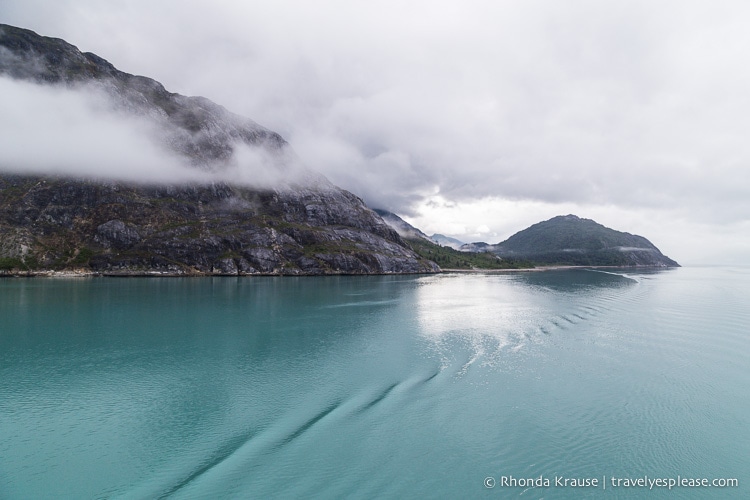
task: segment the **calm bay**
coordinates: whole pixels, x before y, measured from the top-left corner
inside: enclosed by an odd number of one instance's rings
[[[0,280],[0,498],[740,498],[750,494],[750,268],[709,267],[658,270],[584,269],[518,273],[391,276],[196,278],[8,278]],[[710,486],[655,486],[654,479],[708,479]],[[556,478],[588,481],[587,486],[560,485]],[[739,485],[716,483],[712,480],[737,480]]]

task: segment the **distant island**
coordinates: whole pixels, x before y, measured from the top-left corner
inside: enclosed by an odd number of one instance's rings
[[[578,217],[574,215],[566,215],[556,217],[533,225],[515,234],[503,242],[489,246],[487,250],[503,258],[512,258],[527,259],[539,265],[617,266],[643,266],[678,267],[678,263],[662,254],[657,247],[644,237],[608,228],[591,220]]]
[[[31,31],[0,24],[0,76],[23,84],[74,92],[96,92],[105,95],[114,116],[147,120],[160,132],[161,145],[202,180],[147,183],[106,178],[79,178],[26,172],[0,159],[0,275],[29,275],[59,272],[131,276],[241,275],[295,275],[433,273],[446,269],[480,270],[529,268],[551,265],[613,266],[678,266],[645,238],[619,232],[573,215],[561,216],[534,225],[497,244],[463,242],[437,234],[430,237],[389,211],[368,208],[360,198],[330,183],[324,176],[303,167],[283,137],[202,97],[188,97],[168,92],[161,84],[149,78],[127,74],[93,53],[84,53],[63,40],[41,36]],[[274,183],[235,183],[227,180],[237,153],[247,150],[261,152]]]

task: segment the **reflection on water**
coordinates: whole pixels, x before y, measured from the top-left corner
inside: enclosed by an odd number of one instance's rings
[[[606,309],[613,300],[622,300],[623,295],[638,284],[638,279],[614,272],[602,270],[565,270],[560,271],[438,276],[423,278],[417,292],[416,302],[421,334],[431,341],[445,364],[455,350],[454,342],[461,342],[471,350],[471,355],[463,369],[480,360],[485,365],[494,365],[505,360],[503,350],[518,351],[528,344],[542,341],[544,336],[567,329],[593,318]]]
[[[550,271],[517,273],[514,278],[517,282],[544,289],[570,293],[578,293],[582,291],[594,291],[604,289],[609,289],[632,285],[637,279],[626,271],[616,268],[592,268],[587,269],[552,270]],[[666,271],[658,269],[645,271],[658,273]]]

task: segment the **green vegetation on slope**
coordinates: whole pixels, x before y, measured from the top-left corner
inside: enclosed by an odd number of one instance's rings
[[[494,252],[504,258],[518,258],[527,259],[541,265],[617,266],[651,265],[664,266],[679,266],[676,262],[663,255],[655,246],[644,237],[614,230],[588,219],[583,219],[574,215],[560,216],[533,225],[515,234],[503,242],[496,244]]]
[[[533,268],[533,264],[526,260],[507,258],[500,258],[489,252],[477,253],[461,252],[451,248],[441,246],[420,238],[406,238],[405,240],[420,257],[430,260],[438,264],[442,269],[510,269]]]
[[[608,228],[589,219],[584,219],[571,215],[555,217],[549,220],[535,224],[524,230],[518,232],[502,243],[498,244],[503,250],[522,254],[545,253],[559,252],[574,249],[581,251],[594,251],[603,250],[615,247],[634,247],[646,249],[656,249],[653,245],[643,237],[621,232]]]

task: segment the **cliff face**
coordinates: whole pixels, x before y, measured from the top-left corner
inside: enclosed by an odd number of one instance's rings
[[[493,252],[502,257],[524,258],[539,264],[622,266],[680,266],[677,262],[663,255],[656,246],[644,237],[610,229],[589,219],[580,218],[574,215],[556,217],[533,225],[526,229],[515,234],[503,242],[491,246]]]
[[[301,189],[283,192],[259,191],[223,184],[204,186],[140,186],[50,178],[7,175],[0,177],[0,256],[5,258],[7,268],[15,261],[15,269],[84,269],[107,274],[210,274],[233,275],[256,274],[348,274],[436,272],[437,266],[416,256],[389,227],[352,194],[338,189]]]
[[[113,274],[297,274],[437,272],[438,266],[417,256],[389,226],[357,197],[332,185],[321,175],[297,166],[296,158],[281,136],[204,98],[171,93],[153,79],[126,74],[95,54],[83,53],[63,40],[40,36],[30,31],[0,24],[0,78],[11,78],[39,85],[60,86],[73,89],[90,88],[105,95],[112,110],[125,116],[137,115],[157,125],[162,145],[192,169],[208,174],[224,171],[243,147],[258,151],[273,159],[270,165],[278,185],[271,187],[249,187],[224,180],[187,184],[176,179],[171,185],[134,184],[22,174],[0,156],[0,273],[40,269],[78,269]]]

